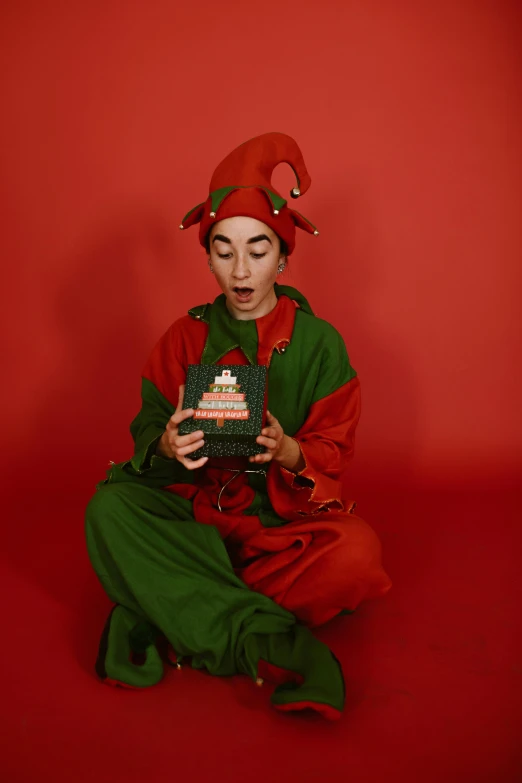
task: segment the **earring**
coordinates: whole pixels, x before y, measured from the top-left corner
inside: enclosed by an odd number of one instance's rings
[[[208,263],[210,271],[213,275],[214,271],[214,270],[211,263],[210,256],[208,259]]]
[[[283,272],[286,266],[285,262],[280,262],[277,268],[277,273],[279,274]]]

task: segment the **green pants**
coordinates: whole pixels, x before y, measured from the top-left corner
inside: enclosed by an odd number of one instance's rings
[[[244,657],[245,640],[251,634],[284,633],[296,624],[294,616],[262,594],[251,591],[235,574],[224,544],[216,528],[194,521],[191,502],[169,492],[137,483],[127,482],[103,485],[89,503],[86,516],[86,531],[89,556],[103,587],[110,599],[157,627],[167,638],[178,655],[191,657],[194,668],[205,668],[213,674],[224,675],[243,672],[256,676]]]

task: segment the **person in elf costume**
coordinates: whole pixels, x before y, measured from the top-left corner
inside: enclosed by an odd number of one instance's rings
[[[189,656],[192,665],[216,675],[249,674],[258,684],[266,679],[277,685],[271,696],[273,706],[287,712],[312,708],[331,720],[340,717],[344,702],[344,681],[339,661],[310,631],[339,614],[352,611],[363,599],[385,595],[391,583],[381,566],[380,542],[369,526],[354,513],[355,505],[345,494],[340,477],[353,453],[354,435],[360,412],[360,383],[339,333],[327,322],[315,317],[307,300],[298,290],[275,283],[294,247],[296,226],[317,236],[317,229],[274,190],[270,180],[273,170],[281,161],[291,165],[298,181],[290,196],[303,196],[311,183],[300,149],[292,138],[282,133],[267,133],[240,145],[219,164],[211,180],[208,198],[189,212],[179,228],[186,229],[199,222],[199,236],[222,292],[213,303],[197,306],[171,325],[153,350],[142,375],[142,408],[130,426],[136,449],[130,461],[112,465],[86,510],[86,534],[90,560],[107,594],[114,603],[100,642],[96,671],[105,683],[141,688],[160,682],[165,665]],[[266,365],[268,378],[266,424],[257,440],[266,451],[250,458],[191,459],[189,455],[203,445],[202,431],[180,436],[178,426],[195,411],[181,408],[188,364]]]

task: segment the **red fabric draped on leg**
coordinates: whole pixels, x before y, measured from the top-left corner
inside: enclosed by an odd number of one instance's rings
[[[347,512],[329,511],[305,516],[277,527],[264,527],[258,516],[245,514],[254,494],[244,474],[234,479],[234,491],[223,496],[223,512],[217,510],[217,497],[220,488],[231,474],[212,469],[207,472],[204,488],[193,488],[194,514],[198,522],[215,526],[226,543],[238,574],[251,589],[264,594],[297,616],[300,621],[312,627],[323,624],[344,610],[354,610],[363,599],[382,596],[391,588],[391,582],[381,565],[381,546],[377,536],[366,522],[356,515]]]
[[[382,596],[391,588],[391,582],[381,566],[381,547],[378,538],[366,522],[352,514],[330,512],[300,521],[291,522],[277,528],[265,528],[250,536],[241,549],[240,555],[244,561],[252,560],[238,572],[249,587],[268,596],[293,613],[303,622],[310,626],[316,626],[326,622],[345,609],[352,610],[364,599]]]

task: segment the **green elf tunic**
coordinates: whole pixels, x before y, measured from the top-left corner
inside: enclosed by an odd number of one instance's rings
[[[141,410],[130,426],[136,449],[131,460],[112,466],[87,508],[86,525],[89,556],[103,587],[115,605],[102,637],[96,671],[106,682],[141,687],[158,682],[164,672],[157,639],[164,636],[178,657],[191,656],[193,666],[221,676],[242,672],[279,683],[271,702],[281,710],[313,708],[332,718],[339,717],[345,695],[339,664],[309,630],[344,611],[353,611],[362,599],[386,594],[391,583],[381,566],[379,541],[369,526],[353,513],[355,504],[345,497],[340,477],[353,451],[354,432],[360,414],[360,386],[339,333],[328,323],[314,316],[306,299],[296,289],[275,285],[278,304],[270,313],[253,321],[233,319],[221,294],[213,303],[195,308],[169,328],[153,351],[143,373]],[[268,368],[268,406],[285,432],[299,443],[306,467],[297,475],[273,462],[260,466],[244,460],[209,460],[203,468],[189,472],[180,462],[155,455],[157,443],[176,408],[180,385],[184,383],[188,364],[265,364]],[[221,497],[218,509],[218,493],[231,478]]]

